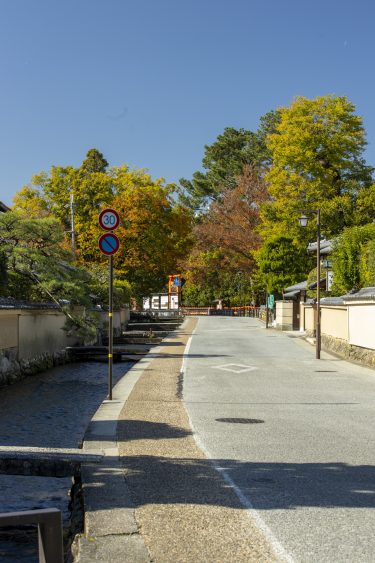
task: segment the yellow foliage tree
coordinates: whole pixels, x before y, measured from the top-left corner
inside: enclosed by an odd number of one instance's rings
[[[265,237],[289,232],[299,237],[297,218],[301,209],[321,208],[325,236],[331,236],[341,231],[343,227],[353,224],[355,204],[359,193],[370,186],[372,169],[366,165],[362,157],[366,141],[361,117],[355,114],[355,106],[345,97],[327,95],[312,100],[302,97],[296,98],[290,106],[279,109],[280,121],[274,134],[268,136],[267,142],[272,158],[272,164],[266,176],[266,180],[272,200],[264,205],[262,213],[263,225],[262,232]],[[306,230],[306,239],[312,239],[313,231]]]

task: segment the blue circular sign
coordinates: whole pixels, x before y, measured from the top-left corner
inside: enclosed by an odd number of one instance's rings
[[[112,233],[107,233],[102,235],[99,239],[99,248],[103,254],[110,256],[114,254],[119,250],[120,244],[118,237]]]

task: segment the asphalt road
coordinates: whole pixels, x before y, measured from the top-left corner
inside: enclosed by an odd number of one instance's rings
[[[259,320],[247,318],[201,317],[185,352],[183,397],[198,444],[212,460],[216,467],[235,489],[243,504],[256,517],[271,541],[283,548],[292,560],[300,562],[375,562],[375,371],[342,360],[324,353],[321,360],[316,360],[314,347],[303,340],[274,330],[267,330]]]

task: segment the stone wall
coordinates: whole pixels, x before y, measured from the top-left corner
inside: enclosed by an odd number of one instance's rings
[[[375,367],[375,351],[370,349],[353,345],[346,341],[329,335],[322,334],[321,340],[322,348],[328,351],[330,351],[346,359],[366,365],[370,367]]]
[[[322,348],[332,352],[346,359],[360,363],[371,367],[375,367],[375,334],[373,328],[375,325],[375,302],[359,303],[351,302],[337,305],[327,304],[321,304],[321,340]],[[313,323],[313,307],[310,305],[303,305],[304,312],[303,317],[306,336],[311,338],[315,337],[315,326]]]

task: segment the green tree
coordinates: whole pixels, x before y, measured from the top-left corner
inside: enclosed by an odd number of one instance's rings
[[[332,257],[333,282],[332,293],[335,295],[342,295],[354,288],[360,288],[375,283],[374,272],[374,265],[375,223],[362,226],[356,226],[344,229],[342,233],[335,239]]]
[[[0,296],[2,297],[6,297],[7,295],[7,285],[8,281],[7,268],[7,258],[5,252],[1,251],[0,252]]]
[[[210,201],[220,198],[223,190],[231,189],[236,186],[236,177],[242,174],[243,170],[246,165],[260,168],[269,163],[271,156],[266,144],[266,139],[269,134],[275,132],[280,114],[276,111],[271,111],[261,117],[259,129],[255,133],[248,130],[229,127],[225,128],[223,133],[219,135],[213,145],[205,145],[202,163],[205,172],[198,171],[194,173],[191,180],[181,179],[179,184],[183,189],[183,200],[193,207],[202,207]]]
[[[301,281],[305,276],[304,272],[308,271],[312,264],[312,260],[293,237],[286,235],[274,235],[264,243],[259,251],[255,253],[259,270],[258,279],[258,283],[261,281],[264,287],[271,293],[282,293],[284,288]]]
[[[86,159],[82,163],[81,168],[81,172],[88,174],[99,173],[105,173],[108,167],[108,163],[101,152],[94,148],[88,151],[86,155]]]
[[[372,222],[375,218],[375,182],[367,189],[363,189],[359,192],[356,203],[355,216],[355,223],[358,225],[363,225]]]
[[[0,253],[6,257],[7,277],[6,294],[19,299],[36,300],[53,300],[58,303],[61,299],[76,303],[87,302],[86,284],[88,277],[84,271],[70,264],[71,254],[63,248],[64,234],[60,223],[55,219],[50,218],[36,219],[26,217],[24,213],[11,211],[0,215]]]
[[[301,97],[296,98],[292,104],[279,110],[281,118],[275,133],[268,136],[268,147],[271,153],[272,164],[266,178],[272,200],[263,206],[263,227],[262,232],[265,237],[275,234],[281,234],[287,231],[305,243],[315,237],[315,225],[310,221],[310,227],[303,232],[298,229],[297,219],[301,209],[320,208],[324,233],[327,238],[339,233],[345,226],[352,225],[355,221],[355,204],[362,191],[368,190],[372,180],[372,168],[366,165],[362,156],[366,141],[361,117],[355,114],[355,107],[347,98],[331,95],[318,97],[312,100]]]

